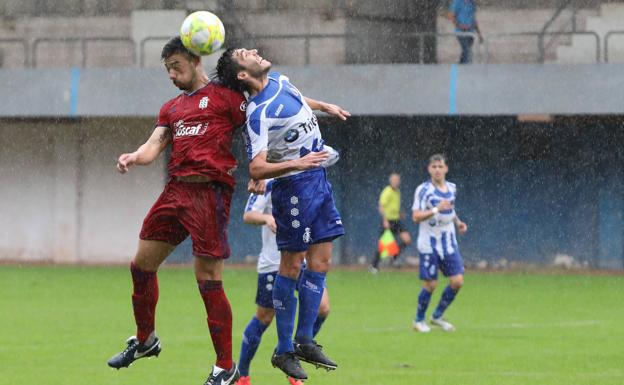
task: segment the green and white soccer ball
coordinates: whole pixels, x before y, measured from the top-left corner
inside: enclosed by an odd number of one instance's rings
[[[219,49],[223,45],[225,37],[225,30],[222,21],[215,14],[205,11],[197,11],[187,16],[182,25],[180,31],[180,35],[183,45],[192,52],[198,55],[207,55],[212,53]]]

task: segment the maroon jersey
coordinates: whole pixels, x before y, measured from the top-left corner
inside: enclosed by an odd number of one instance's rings
[[[172,135],[172,149],[168,167],[169,177],[178,176],[202,175],[231,186],[235,183],[232,174],[236,167],[237,163],[231,151],[233,135],[235,130],[245,122],[245,114],[246,104],[244,96],[224,87],[210,83],[192,94],[183,93],[164,104],[161,108],[157,125],[170,128]]]

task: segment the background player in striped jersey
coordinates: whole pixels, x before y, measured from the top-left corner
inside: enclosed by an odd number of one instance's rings
[[[204,385],[232,385],[238,380],[239,373],[232,359],[232,311],[222,285],[223,262],[231,255],[226,235],[231,197],[235,181],[232,175],[237,163],[231,151],[234,130],[245,122],[245,100],[242,95],[217,84],[209,83],[202,67],[200,57],[193,54],[184,47],[179,37],[175,37],[164,46],[161,56],[171,81],[183,92],[162,106],[155,129],[147,142],[131,153],[121,154],[116,167],[125,174],[132,165],[150,165],[170,144],[171,154],[168,163],[169,179],[162,193],[145,218],[139,237],[139,247],[130,267],[133,284],[132,304],[138,333],[127,340],[127,347],[108,361],[108,365],[117,369],[127,367],[137,359],[158,355],[162,347],[155,331],[155,312],[159,294],[157,272],[160,266],[176,246],[190,234],[193,242],[194,268],[199,291],[206,309],[208,325],[216,354],[216,362]]]
[[[418,245],[420,264],[420,278],[424,282],[418,300],[418,306],[416,318],[413,323],[414,329],[420,332],[429,332],[430,328],[425,322],[425,313],[429,304],[431,296],[436,287],[439,270],[450,279],[449,285],[445,288],[439,303],[431,318],[431,324],[441,327],[445,331],[454,331],[454,326],[442,318],[444,312],[454,299],[463,283],[464,268],[463,261],[457,243],[456,230],[463,235],[468,229],[467,225],[459,219],[455,210],[456,185],[445,180],[448,169],[446,158],[440,154],[435,154],[429,158],[428,172],[432,176],[430,180],[418,186],[415,192],[412,217],[415,223],[419,223]]]
[[[269,73],[272,64],[260,56],[256,50],[237,49],[226,51],[220,58],[217,70],[226,85],[250,92],[246,130],[250,176],[255,179],[276,178],[272,190],[273,213],[277,224],[277,242],[281,255],[280,267],[273,290],[273,299],[278,337],[278,345],[271,360],[273,365],[295,379],[306,379],[307,375],[300,365],[299,359],[327,369],[334,369],[338,366],[325,355],[312,338],[314,324],[325,285],[325,277],[331,265],[332,240],[345,234],[341,218],[335,206],[331,186],[327,180],[326,171],[322,166],[329,156],[329,152],[325,150],[317,119],[311,109],[318,109],[346,120],[349,113],[336,105],[320,102],[304,97],[288,78],[278,73]],[[294,345],[292,339],[298,299],[294,295],[304,257],[308,267],[303,271],[299,288],[299,315]]]
[[[248,200],[243,218],[244,222],[248,224],[262,226],[262,249],[260,253],[257,266],[258,274],[258,282],[256,296],[257,312],[251,320],[244,331],[239,362],[239,368],[241,375],[237,385],[250,385],[250,364],[261,341],[262,335],[273,319],[275,314],[272,301],[273,285],[279,269],[280,259],[280,253],[277,247],[276,236],[277,227],[272,214],[271,193],[273,180],[269,178],[266,182],[266,189],[264,194],[251,194]],[[317,334],[329,313],[329,296],[326,288],[323,293],[318,315],[313,328],[313,337]],[[302,381],[289,378],[291,385],[301,385]]]

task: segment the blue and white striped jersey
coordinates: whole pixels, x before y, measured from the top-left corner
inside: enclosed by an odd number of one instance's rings
[[[324,145],[317,119],[313,112],[297,88],[292,85],[287,77],[276,72],[271,72],[268,76],[269,83],[261,92],[250,99],[247,108],[247,121],[245,131],[248,161],[253,160],[261,151],[267,151],[267,162],[277,163],[302,157],[313,151],[318,152],[325,150],[330,151],[330,159],[322,166],[326,167],[335,163],[338,159],[338,153],[330,147]],[[297,174],[301,171],[295,171],[282,176]]]
[[[277,271],[279,268],[281,255],[277,247],[276,236],[267,225],[262,225],[262,246],[257,265],[257,269],[258,273],[267,273]],[[266,189],[264,194],[250,194],[249,198],[246,205],[245,212],[254,211],[266,214],[272,214],[271,190],[272,192],[273,179],[266,179]]]
[[[443,258],[454,253],[458,250],[454,220],[456,216],[455,208],[456,192],[456,184],[446,181],[447,192],[443,192],[436,188],[431,181],[427,181],[416,188],[412,210],[428,210],[438,205],[442,200],[446,200],[450,202],[453,208],[449,210],[441,211],[428,220],[420,222],[419,227],[419,231],[417,243],[418,249],[421,254],[431,254],[435,251],[439,256]]]

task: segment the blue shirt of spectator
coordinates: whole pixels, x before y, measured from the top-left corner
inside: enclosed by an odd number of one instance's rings
[[[476,5],[474,0],[452,0],[449,10],[451,12],[454,14],[457,25],[455,31],[458,32],[464,31],[465,32],[475,32],[476,20],[475,16],[476,14]]]

